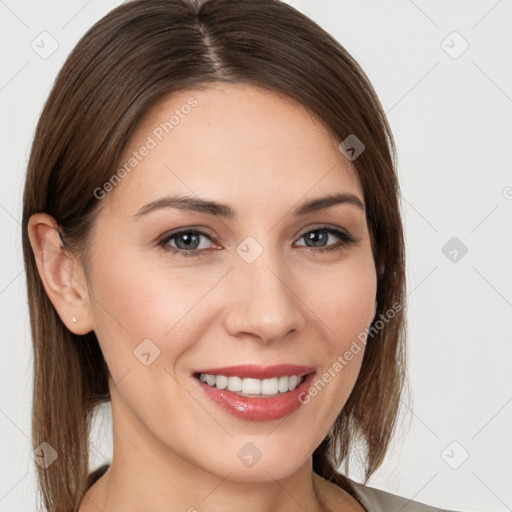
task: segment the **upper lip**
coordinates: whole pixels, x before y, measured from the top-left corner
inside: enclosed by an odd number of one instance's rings
[[[300,377],[307,375],[315,371],[314,367],[300,365],[288,364],[284,364],[269,366],[262,366],[254,364],[241,365],[197,370],[194,374],[196,375],[203,374],[231,376],[236,376],[242,378],[266,379],[276,377],[289,376],[296,375]]]

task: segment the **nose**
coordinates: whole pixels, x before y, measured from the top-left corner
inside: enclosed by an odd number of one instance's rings
[[[231,335],[239,337],[251,335],[259,340],[267,343],[284,338],[288,334],[293,332],[297,333],[303,330],[305,323],[305,319],[302,312],[305,306],[300,296],[299,286],[291,271],[286,268],[286,263],[279,262],[277,257],[270,255],[270,251],[264,251],[262,255],[250,264],[237,256],[233,269],[228,276],[229,280],[227,292],[229,304],[228,311],[225,317],[225,328]]]

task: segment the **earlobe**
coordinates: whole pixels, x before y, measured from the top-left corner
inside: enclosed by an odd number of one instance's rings
[[[31,216],[28,223],[28,234],[41,280],[48,296],[63,322],[69,330],[76,334],[85,334],[93,330],[91,318],[89,296],[86,283],[79,264],[75,258],[64,249],[58,230],[58,224],[54,218],[44,213],[38,213]],[[75,323],[72,318],[80,318]]]

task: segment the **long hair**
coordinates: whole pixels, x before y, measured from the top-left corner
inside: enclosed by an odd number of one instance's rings
[[[34,357],[33,368],[32,442],[34,449],[45,441],[59,453],[56,461],[45,469],[36,464],[38,482],[45,508],[54,512],[76,511],[88,487],[89,436],[92,415],[97,405],[110,399],[107,368],[94,331],[83,336],[72,333],[64,325],[45,292],[27,234],[29,216],[40,211],[53,216],[62,230],[65,249],[88,265],[87,250],[99,203],[94,191],[108,181],[118,166],[121,153],[145,112],[167,94],[222,82],[254,85],[289,96],[318,116],[340,143],[355,134],[366,148],[352,163],[363,187],[367,219],[377,275],[377,319],[395,307],[395,315],[369,334],[361,368],[350,397],[335,422],[333,436],[327,437],[313,453],[313,470],[343,488],[349,489],[345,475],[335,470],[343,463],[348,472],[349,456],[355,442],[364,444],[365,482],[382,463],[395,428],[405,377],[405,290],[404,245],[396,167],[395,145],[385,113],[367,76],[342,45],[309,18],[280,0],[133,0],[120,5],[92,26],[71,52],[58,75],[42,111],[31,148],[23,199],[22,239]]]

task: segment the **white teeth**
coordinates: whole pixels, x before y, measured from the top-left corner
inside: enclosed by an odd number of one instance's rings
[[[228,380],[228,387],[227,385],[228,390],[233,391],[242,391],[242,381],[243,380],[238,377],[229,377]]]
[[[270,395],[274,395],[278,393],[278,377],[274,378],[261,380],[261,393],[263,394]]]
[[[216,376],[216,387],[219,389],[224,389],[228,387],[228,378],[225,376],[220,375]]]
[[[261,395],[270,396],[294,390],[301,382],[302,378],[296,375],[270,378],[261,380],[252,378],[229,377],[222,375],[200,374],[199,379],[203,382],[218,389],[227,389],[233,392],[237,392],[244,395]]]
[[[289,378],[289,383],[288,388],[290,391],[296,388],[300,380],[300,379],[298,376],[294,375]]]
[[[288,389],[289,383],[289,377],[285,376],[283,376],[279,378],[278,384],[278,388],[279,392],[286,392],[290,389]]]
[[[246,394],[261,394],[261,380],[250,378],[244,378],[242,381],[242,392]]]

